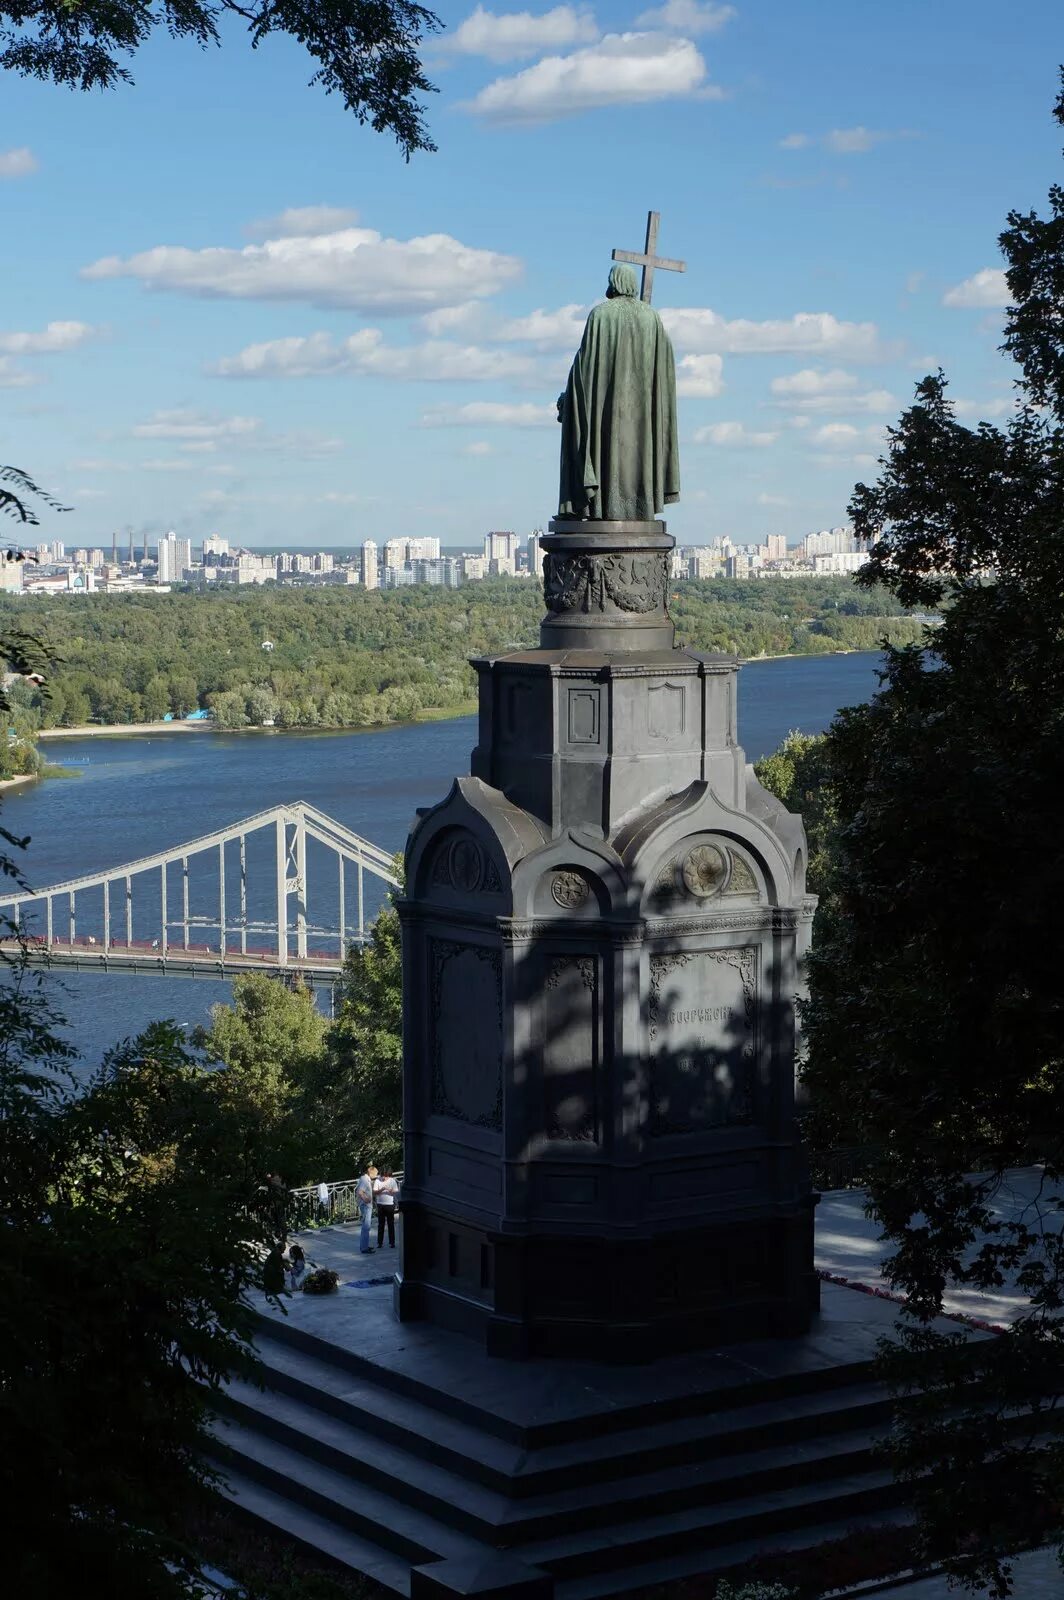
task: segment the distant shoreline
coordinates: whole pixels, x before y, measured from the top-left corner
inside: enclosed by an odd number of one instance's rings
[[[64,738],[135,735],[163,732],[195,733],[213,728],[213,724],[205,721],[191,722],[174,720],[169,722],[160,721],[147,723],[121,724],[92,724],[39,730],[36,734],[38,741]]]

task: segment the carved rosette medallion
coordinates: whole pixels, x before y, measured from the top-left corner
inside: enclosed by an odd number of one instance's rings
[[[723,891],[729,875],[730,862],[725,852],[712,844],[700,844],[691,849],[683,860],[680,871],[684,886],[692,895],[702,899],[711,897]]]
[[[474,892],[480,887],[484,868],[483,857],[477,841],[470,834],[459,834],[449,847],[448,862],[451,882],[456,889],[468,893]]]
[[[587,902],[590,892],[590,886],[586,878],[576,870],[566,869],[554,873],[550,885],[551,896],[559,907],[568,910],[578,909]]]
[[[665,608],[668,584],[668,556],[663,553],[616,554],[600,555],[585,553],[567,555],[549,551],[544,557],[544,596],[547,607],[553,613],[583,612],[645,614]]]

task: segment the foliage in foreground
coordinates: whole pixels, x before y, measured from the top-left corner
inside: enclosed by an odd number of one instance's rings
[[[911,1400],[893,1440],[894,1467],[914,1493],[928,1549],[947,1552],[958,1575],[1008,1593],[1000,1556],[1059,1517],[1064,1494],[1064,1447],[1049,1410],[1064,1394],[1064,1249],[1060,1237],[1064,1123],[1064,931],[1059,914],[1064,878],[1060,801],[1064,776],[1064,224],[1064,189],[1053,187],[1049,219],[1013,213],[1002,239],[1011,298],[1004,349],[1019,362],[1016,413],[1003,428],[958,424],[941,373],[925,379],[894,430],[878,483],[858,486],[850,509],[858,536],[879,539],[860,581],[885,583],[902,603],[942,609],[945,621],[917,648],[888,651],[884,689],[867,705],[840,714],[825,743],[830,799],[838,814],[832,917],[816,932],[805,1021],[810,1054],[806,1075],[819,1149],[850,1139],[874,1149],[869,1205],[894,1250],[886,1267],[892,1284],[908,1297],[909,1326],[883,1353],[883,1372]],[[999,1289],[1010,1283],[1019,1291],[1024,1315],[1008,1332],[977,1344],[931,1326],[949,1288]],[[1005,1168],[1029,1159],[1033,1147],[1046,1158],[1042,1192],[1020,1221],[1005,1221],[993,1210]],[[1037,1403],[1034,1422],[1017,1428],[1008,1413]],[[1055,111],[1064,126],[1064,94]]]
[[[5,1442],[0,1484],[6,1514],[19,1531],[6,1556],[7,1578],[26,1597],[92,1592],[166,1596],[186,1593],[187,1560],[173,1532],[173,1516],[210,1477],[201,1457],[205,1393],[231,1372],[250,1372],[249,1319],[240,1296],[258,1281],[270,1229],[255,1211],[254,1189],[239,1177],[237,1129],[216,1093],[216,1076],[190,1055],[173,1024],[156,1024],[114,1051],[80,1095],[70,1094],[53,1070],[61,1061],[46,1013],[27,1005],[24,974],[10,974],[2,992],[6,1019],[19,1021],[19,1046],[0,1055],[0,1212],[6,1225],[0,1264],[0,1424]]]
[[[0,9],[0,67],[77,90],[106,89],[134,81],[125,61],[164,26],[172,38],[190,38],[203,47],[221,43],[220,16],[245,21],[252,50],[274,33],[301,43],[315,64],[310,83],[340,95],[347,110],[376,131],[392,133],[408,158],[416,150],[433,150],[416,95],[433,90],[424,75],[419,55],[424,35],[437,31],[440,25],[434,14],[410,0],[312,0],[302,6],[291,0],[254,0],[246,6],[235,0],[171,0],[156,8],[129,0],[80,0],[58,6],[46,0],[5,0]]]

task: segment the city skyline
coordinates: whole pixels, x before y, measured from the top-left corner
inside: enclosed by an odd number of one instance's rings
[[[493,11],[467,3],[439,7],[446,31],[428,47],[430,125],[441,150],[411,162],[310,88],[296,47],[278,42],[253,56],[233,41],[204,53],[160,38],[138,54],[135,87],[96,97],[11,78],[0,150],[9,310],[0,320],[0,389],[6,453],[77,510],[45,519],[41,534],[83,547],[173,530],[197,544],[209,530],[261,549],[351,547],[401,528],[460,547],[472,528],[544,526],[554,506],[558,439],[552,410],[591,304],[602,295],[612,247],[639,248],[648,207],[662,211],[661,252],[687,260],[685,275],[659,274],[655,295],[679,359],[682,496],[667,522],[682,544],[729,534],[740,541],[840,524],[855,479],[873,476],[884,433],[925,371],[944,365],[963,421],[1001,418],[1011,405],[1010,372],[998,354],[1004,293],[996,239],[1009,208],[1036,205],[1057,174],[1057,139],[1049,117],[1057,73],[1057,8],[1039,0],[1025,11],[1024,39],[1001,74],[994,12],[986,2],[859,11],[832,0],[797,9],[777,0],[731,6],[689,0]]]

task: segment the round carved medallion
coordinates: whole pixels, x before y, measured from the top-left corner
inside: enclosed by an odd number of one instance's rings
[[[479,845],[470,835],[461,835],[452,843],[449,855],[449,865],[451,880],[455,888],[467,892],[475,891],[479,887],[483,873],[483,862]]]
[[[722,891],[729,875],[729,862],[723,851],[711,844],[696,845],[684,858],[681,868],[682,879],[688,891],[699,898],[708,898]]]
[[[586,879],[578,872],[571,870],[563,870],[555,873],[551,883],[551,895],[555,902],[564,909],[576,909],[587,901],[590,891],[590,887]]]

